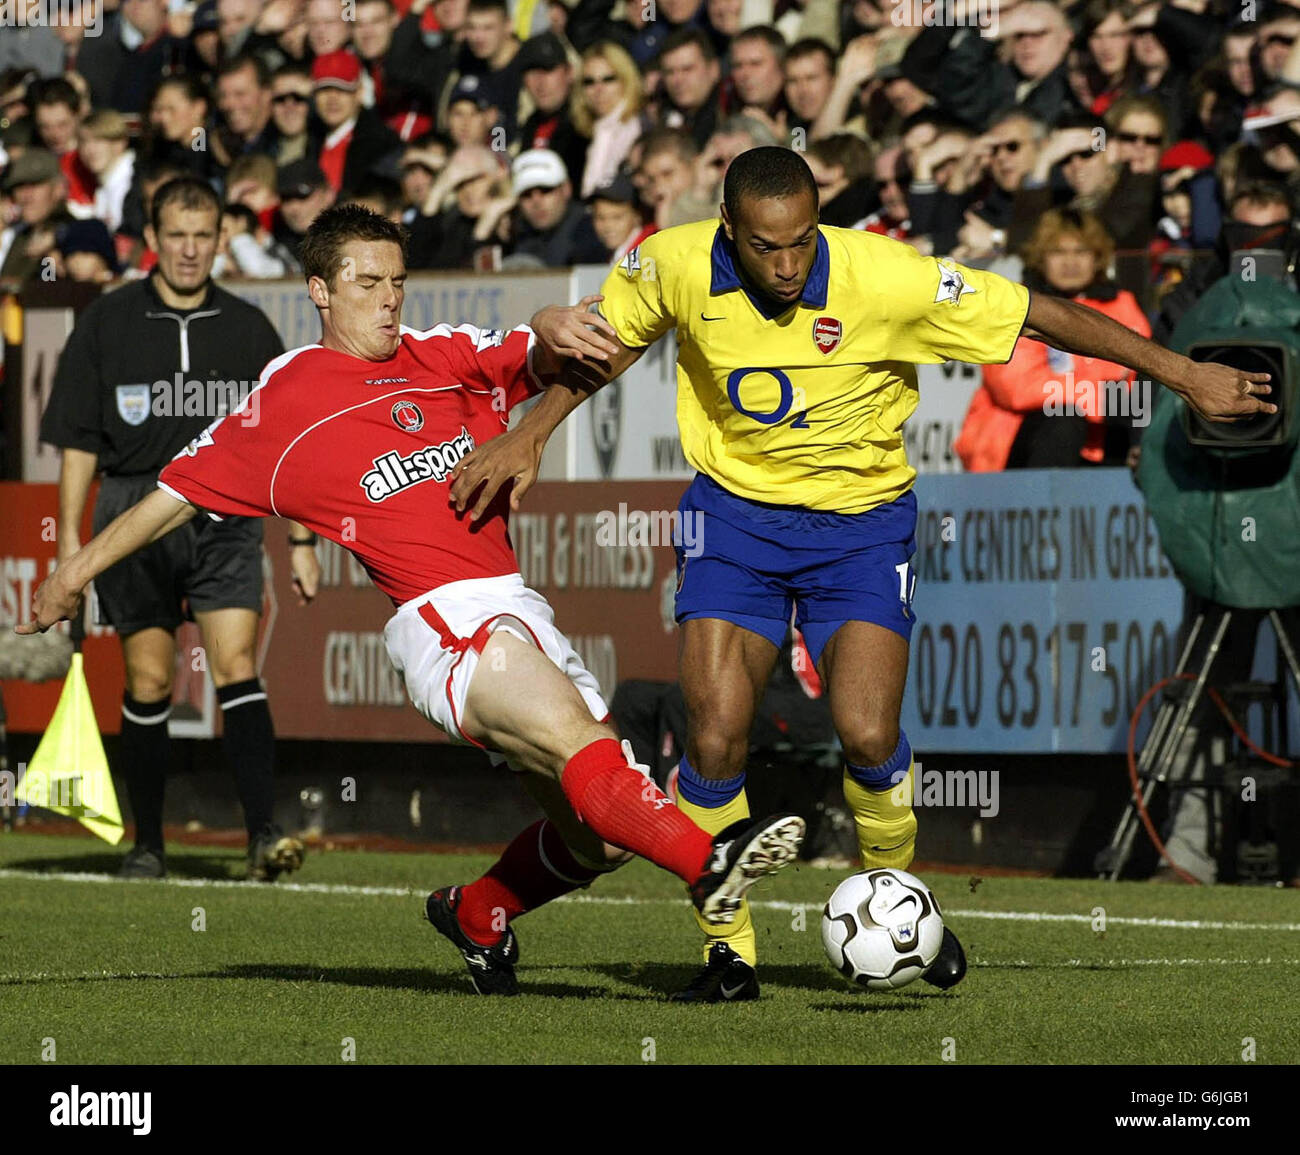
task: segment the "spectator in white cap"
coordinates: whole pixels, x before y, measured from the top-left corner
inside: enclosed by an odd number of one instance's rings
[[[607,251],[596,234],[584,206],[573,198],[572,185],[559,154],[546,149],[530,149],[517,156],[512,168],[512,188],[517,203],[511,256],[529,256],[549,267],[562,267],[586,263],[604,263]]]

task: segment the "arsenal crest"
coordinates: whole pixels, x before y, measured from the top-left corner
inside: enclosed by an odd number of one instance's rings
[[[424,421],[423,413],[412,401],[402,400],[393,405],[391,412],[392,418],[397,426],[404,431],[415,432],[422,428]]]
[[[842,338],[842,324],[838,319],[823,316],[816,319],[813,326],[813,336],[818,347],[823,354],[829,354],[837,348]]]

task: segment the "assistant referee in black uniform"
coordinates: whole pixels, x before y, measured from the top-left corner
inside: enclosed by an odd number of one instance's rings
[[[222,205],[209,185],[188,176],[162,185],[153,198],[146,240],[159,258],[150,277],[108,293],[86,309],[64,347],[41,429],[41,439],[62,449],[57,547],[59,565],[80,548],[79,528],[92,481],[99,470],[104,474],[92,521],[96,533],[155,487],[159,472],[173,456],[255,387],[266,364],[284,352],[282,342],[263,312],[213,285],[210,276],[218,244]],[[237,780],[249,837],[249,877],[268,881],[301,865],[303,845],[274,825],[274,734],[265,691],[256,675],[256,635],[263,594],[261,519],[232,517],[219,522],[197,518],[102,574],[95,584],[102,624],[112,624],[122,640],[126,677],[121,730],[122,768],[136,825],[136,844],[121,866],[123,877],[161,877],[165,874],[162,820],[176,631],[188,612],[199,626],[223,716],[224,745]],[[314,598],[321,574],[311,533],[291,522],[291,567],[300,599]],[[230,420],[254,420],[253,405]]]

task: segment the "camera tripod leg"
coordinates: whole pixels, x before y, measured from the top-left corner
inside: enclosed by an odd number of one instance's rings
[[[1141,793],[1142,808],[1148,807],[1158,785],[1168,785],[1185,736],[1195,712],[1204,694],[1210,671],[1217,657],[1233,613],[1225,608],[1216,623],[1199,672],[1191,689],[1179,702],[1166,700],[1160,707],[1150,733],[1137,759],[1138,780],[1144,783]],[[1140,821],[1136,801],[1129,799],[1109,843],[1097,856],[1095,867],[1101,877],[1116,882],[1127,864]],[[1206,614],[1197,614],[1174,675],[1185,673],[1197,641],[1206,623]]]

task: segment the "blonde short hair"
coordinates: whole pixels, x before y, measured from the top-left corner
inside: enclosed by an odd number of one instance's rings
[[[1109,269],[1114,252],[1114,241],[1102,221],[1093,214],[1067,208],[1050,210],[1042,215],[1030,239],[1025,246],[1023,254],[1025,267],[1041,275],[1044,270],[1046,254],[1056,246],[1064,236],[1077,236],[1096,258],[1098,273],[1104,273]]]
[[[111,141],[124,141],[129,139],[129,133],[126,121],[121,113],[113,109],[101,109],[90,114],[82,123],[81,127],[84,132],[97,139]]]

